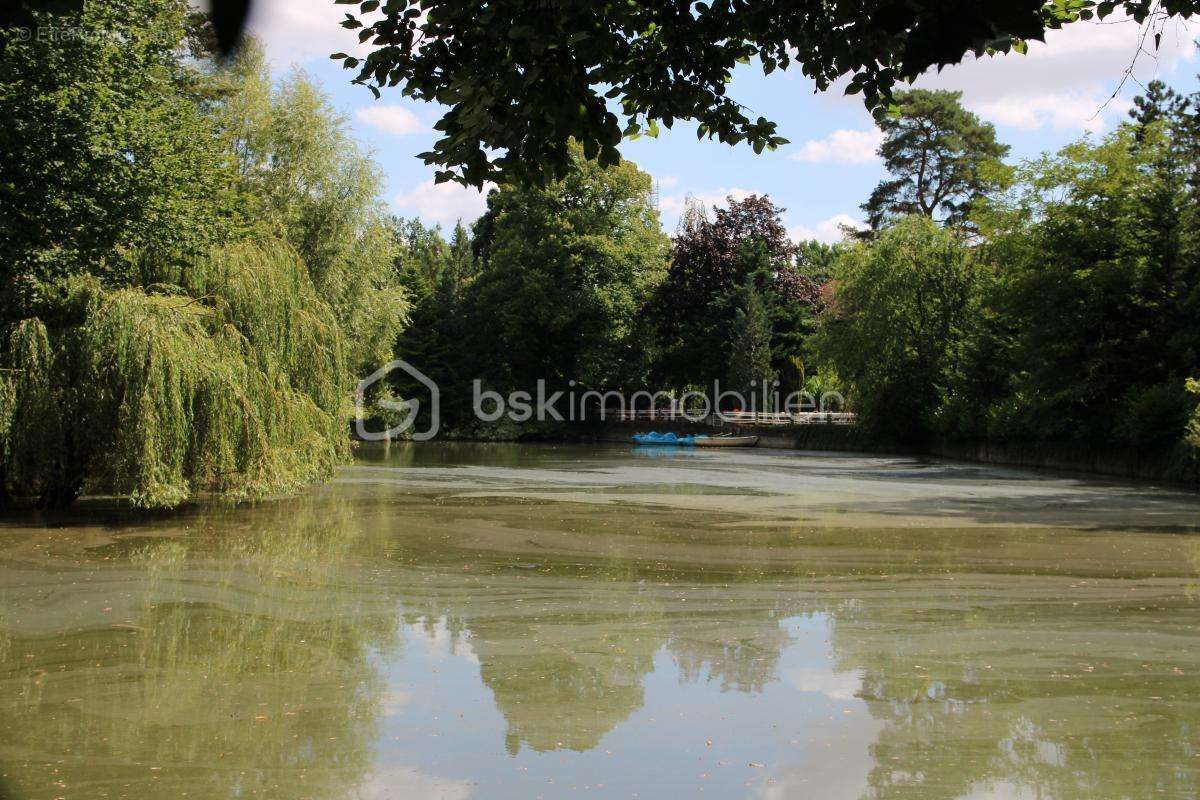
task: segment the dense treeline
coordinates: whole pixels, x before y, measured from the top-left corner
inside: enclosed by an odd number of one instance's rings
[[[867,426],[908,441],[936,435],[1009,441],[1070,441],[1090,444],[1167,448],[1186,438],[1200,446],[1200,426],[1193,380],[1200,372],[1200,106],[1155,83],[1137,104],[1132,121],[1099,140],[1083,139],[1055,153],[1007,169],[996,163],[981,168],[1000,178],[993,190],[977,197],[964,224],[938,224],[926,215],[906,218],[847,250],[838,260],[830,293],[831,303],[815,346],[837,370]]]
[[[1085,138],[1054,154],[1012,165],[992,128],[961,107],[957,93],[916,91],[899,95],[900,114],[885,125],[882,152],[889,175],[863,204],[873,226],[834,246],[791,243],[769,198],[753,197],[711,210],[690,206],[672,240],[669,257],[646,221],[646,180],[638,187],[640,233],[582,220],[566,186],[580,177],[543,189],[506,190],[493,198],[469,249],[461,226],[448,246],[438,233],[417,228],[411,259],[436,250],[445,264],[413,282],[417,316],[434,322],[407,341],[437,341],[405,352],[467,398],[466,376],[481,377],[488,388],[530,390],[536,377],[558,387],[573,379],[590,388],[708,390],[715,380],[742,393],[765,380],[778,382],[781,397],[801,389],[818,398],[829,388],[844,392],[865,427],[882,441],[917,443],[935,437],[1014,442],[1063,442],[1169,450],[1186,441],[1200,447],[1195,377],[1200,376],[1200,99],[1180,98],[1157,82],[1137,104],[1133,120],[1100,139]],[[645,248],[628,273],[584,270],[557,248],[558,227],[578,235],[583,225],[602,238],[621,230],[619,248]],[[612,169],[601,171],[575,156],[590,178],[621,185]],[[461,404],[450,423],[470,419]]]
[[[575,411],[595,419],[600,401],[595,396],[585,403],[585,392],[696,392],[711,394],[716,385],[746,394],[761,390],[761,382],[776,380],[789,391],[812,386],[816,376],[806,376],[810,345],[835,249],[812,242],[799,246],[789,243],[778,209],[768,198],[753,196],[711,211],[693,203],[687,210],[672,241],[663,232],[651,198],[651,179],[628,162],[603,169],[575,150],[576,167],[565,178],[542,187],[506,187],[490,194],[487,211],[470,233],[459,224],[448,243],[439,231],[413,221],[403,224],[401,275],[413,301],[413,329],[400,340],[397,354],[432,377],[442,389],[442,408],[451,435],[495,437],[547,431],[547,426],[479,425],[471,407],[474,379],[487,391],[535,393],[540,380],[547,394],[575,391]],[[414,381],[395,386],[398,394],[420,390]],[[567,418],[570,395],[556,408]]]
[[[397,355],[428,374],[442,389],[442,410],[452,434],[489,437],[518,435],[518,431],[504,424],[480,427],[471,413],[472,383],[477,378],[488,390],[535,392],[539,379],[552,391],[572,384],[589,388],[639,388],[646,370],[639,310],[666,273],[671,248],[651,200],[651,178],[628,161],[606,169],[574,150],[574,169],[564,178],[539,188],[502,187],[489,194],[487,212],[473,225],[473,233],[458,225],[447,244],[439,229],[428,229],[415,220],[402,225],[401,275],[413,302],[413,330],[398,343]],[[398,383],[399,395],[418,388],[413,383]]]
[[[0,298],[0,496],[30,498],[45,506],[66,505],[82,492],[125,494],[141,507],[173,506],[202,491],[249,497],[289,489],[326,476],[348,453],[345,425],[350,386],[365,366],[388,357],[407,312],[395,269],[396,239],[377,203],[380,177],[316,87],[299,72],[274,85],[258,50],[250,45],[228,69],[215,69],[208,23],[181,0],[124,0],[113,3],[86,3],[75,22],[88,36],[6,38],[0,69],[0,151]]]
[[[572,144],[569,172],[542,185],[493,189],[484,216],[449,233],[387,215],[379,202],[381,175],[317,87],[299,71],[274,81],[254,43],[218,70],[208,21],[181,0],[85,3],[78,26],[99,36],[6,39],[0,67],[0,364],[0,496],[62,506],[84,492],[120,494],[145,507],[174,506],[202,492],[254,498],[326,477],[347,454],[355,382],[395,357],[403,358],[441,385],[443,430],[457,436],[514,438],[546,427],[480,422],[472,410],[473,384],[503,393],[565,390],[711,392],[715,384],[747,395],[767,381],[781,394],[841,392],[879,441],[912,443],[939,437],[998,441],[1062,441],[1168,450],[1200,442],[1200,97],[1183,98],[1156,82],[1117,131],[1014,166],[994,132],[947,92],[901,92],[880,152],[889,174],[863,205],[871,226],[836,245],[790,242],[772,200],[756,195],[715,209],[689,205],[672,239],[663,234],[649,176],[627,161],[603,166]],[[410,397],[421,387],[399,370],[375,392]]]

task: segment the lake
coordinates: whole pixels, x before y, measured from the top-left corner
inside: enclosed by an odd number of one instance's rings
[[[0,798],[664,798],[1194,798],[1200,795],[1200,496],[1151,487],[923,459],[750,450],[717,452],[616,447],[429,444],[366,450],[331,483],[289,500],[137,518],[97,501],[58,518],[9,520],[0,531]]]

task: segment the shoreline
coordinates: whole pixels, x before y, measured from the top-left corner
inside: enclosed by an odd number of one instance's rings
[[[879,440],[853,426],[818,424],[788,427],[730,424],[715,428],[679,420],[613,422],[572,433],[563,430],[541,431],[528,437],[505,440],[471,436],[448,438],[442,441],[485,443],[588,443],[629,444],[632,434],[653,431],[684,433],[705,433],[717,430],[723,433],[760,436],[757,447],[765,449],[932,457],[962,462],[1024,468],[1107,478],[1115,478],[1200,492],[1200,455],[1190,454],[1183,444],[1169,450],[1143,450],[1125,447],[1099,447],[1077,442],[1002,442],[935,439],[924,445],[906,445]]]

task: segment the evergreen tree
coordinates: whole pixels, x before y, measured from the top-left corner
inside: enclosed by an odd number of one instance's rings
[[[724,378],[731,355],[731,332],[747,278],[753,281],[773,325],[772,350],[775,370],[785,371],[794,358],[807,358],[805,343],[821,299],[817,279],[801,271],[795,260],[796,247],[789,241],[781,220],[782,211],[766,197],[752,196],[741,201],[730,198],[728,207],[716,209],[710,221],[704,209],[696,206],[685,212],[673,241],[672,262],[666,279],[645,311],[656,338],[655,367],[656,379],[678,389],[698,385],[710,389],[714,380]]]
[[[474,277],[475,271],[475,263],[470,232],[459,219],[452,233],[449,245],[450,250],[449,259],[450,263],[449,268],[450,277],[456,289]]]
[[[1175,120],[1187,111],[1188,100],[1177,93],[1160,80],[1153,80],[1146,86],[1146,94],[1136,97],[1133,102],[1135,106],[1128,111],[1138,128],[1137,136],[1139,141],[1143,138],[1145,129],[1159,120]]]
[[[460,326],[463,274],[470,271],[471,238],[463,225],[456,226],[453,243],[448,246],[437,227],[430,228],[415,219],[396,223],[400,249],[398,271],[412,307],[409,327],[396,343],[394,353],[435,381],[442,390],[443,415],[454,423],[467,409],[461,402],[469,387],[460,380],[460,367],[469,364],[469,355],[462,346]],[[395,392],[402,397],[418,396],[425,388],[404,372],[395,372],[393,376]]]
[[[771,339],[771,323],[759,292],[752,280],[747,280],[741,291],[735,318],[729,359],[726,372],[730,390],[742,393],[749,403],[752,397],[761,398],[764,382],[769,385],[775,380],[775,373],[772,368]],[[770,410],[761,407],[760,411]]]
[[[1010,148],[997,142],[994,127],[961,106],[961,92],[934,91],[917,89],[896,94],[897,112],[879,122],[885,138],[878,151],[891,177],[879,183],[863,207],[872,230],[876,231],[900,217],[914,213],[959,225],[967,220],[973,203],[983,196],[1003,186],[1006,173],[1001,162]]]

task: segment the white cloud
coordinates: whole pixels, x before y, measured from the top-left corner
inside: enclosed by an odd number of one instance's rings
[[[790,155],[791,159],[807,163],[836,164],[865,164],[877,162],[876,152],[883,139],[882,133],[877,129],[863,131],[843,129],[835,131],[824,139],[808,141]]]
[[[356,120],[386,133],[398,135],[403,135],[421,132],[425,129],[419,118],[411,111],[401,105],[373,105],[359,109],[354,116]]]
[[[843,238],[842,226],[859,229],[865,227],[863,222],[854,218],[847,214],[841,213],[822,221],[811,227],[802,224],[787,228],[788,237],[794,242],[814,240],[827,244],[840,242]]]
[[[981,117],[997,124],[1027,131],[1035,131],[1048,126],[1057,131],[1083,130],[1095,133],[1103,132],[1108,126],[1114,114],[1124,115],[1131,104],[1125,99],[1114,99],[1104,108],[1105,99],[1094,94],[1077,93],[1073,94],[1054,94],[1031,97],[1014,97],[970,104]]]
[[[451,182],[436,184],[431,178],[408,191],[397,194],[391,204],[398,210],[417,216],[426,222],[439,223],[446,227],[452,226],[460,219],[467,223],[474,221],[486,210],[486,193],[494,186],[487,183],[483,192]]]
[[[301,64],[320,59],[327,59],[333,52],[343,52],[359,57],[365,57],[373,48],[358,43],[357,30],[349,30],[340,26],[349,8],[321,0],[256,0],[248,23],[251,31],[263,42],[267,57],[276,68],[293,63]]]
[[[1169,20],[1163,29],[1160,50],[1154,51],[1152,36],[1144,40],[1138,23],[1115,14],[1103,22],[1078,22],[1047,33],[1045,42],[1030,41],[1027,55],[1013,53],[981,58],[968,57],[960,64],[928,72],[916,82],[919,87],[963,91],[963,104],[1000,127],[1021,130],[1054,130],[1074,136],[1083,132],[1109,129],[1124,119],[1132,98],[1143,91],[1144,85],[1157,77],[1169,83],[1188,79],[1197,59],[1196,37],[1200,34],[1200,21]],[[843,94],[849,79],[844,77],[817,101],[844,108],[863,109],[861,95],[847,96]],[[1109,101],[1138,52],[1139,44],[1148,52],[1142,52],[1116,98]]]
[[[663,175],[654,179],[660,188],[671,189],[678,185],[679,180],[677,176],[671,175]]]
[[[1046,42],[1030,42],[1028,53],[968,59],[964,63],[925,75],[918,82],[918,87],[962,90],[964,104],[985,119],[1001,126],[1030,131],[1048,128],[1061,132],[1103,131],[1123,119],[1130,105],[1129,98],[1140,92],[1144,84],[1157,77],[1164,79],[1195,58],[1194,40],[1200,26],[1179,21],[1167,22],[1160,49],[1154,53],[1152,40],[1148,44],[1150,51],[1141,53],[1131,75],[1119,96],[1111,100],[1115,88],[1133,61],[1143,40],[1141,26],[1132,20],[1114,16],[1103,22],[1080,22],[1046,34]]]

